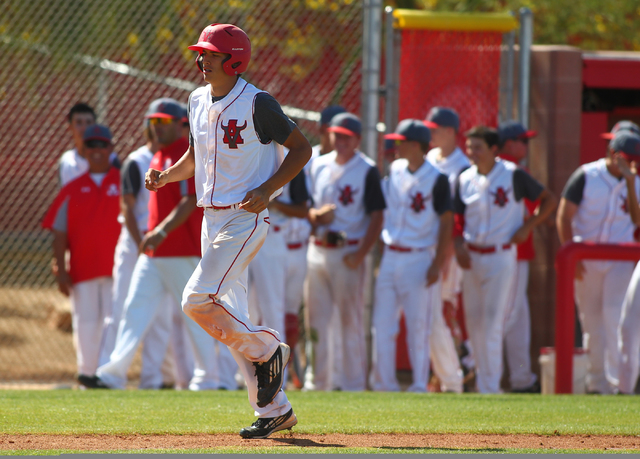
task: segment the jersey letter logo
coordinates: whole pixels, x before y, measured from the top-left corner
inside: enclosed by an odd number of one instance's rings
[[[340,197],[338,198],[341,203],[346,206],[347,205],[354,202],[353,197],[357,190],[353,190],[350,185],[346,185],[344,188],[340,189]]]
[[[494,204],[498,205],[500,207],[504,207],[509,201],[508,197],[508,193],[510,189],[505,190],[504,188],[500,187],[499,186],[495,193],[491,193],[495,198]]]
[[[622,209],[624,213],[628,214],[629,212],[629,210],[627,202],[627,197],[625,196],[620,196],[621,200],[622,198],[622,202],[621,209]]]
[[[229,145],[229,148],[233,149],[237,149],[239,144],[243,144],[244,141],[240,134],[247,126],[247,121],[244,122],[244,125],[240,126],[236,125],[238,120],[234,119],[229,120],[227,125],[221,124],[221,126],[225,133],[223,140],[224,143]]]
[[[429,199],[427,198],[429,197],[423,197],[422,193],[421,192],[417,192],[415,196],[411,197],[411,206],[410,206],[415,213],[418,213],[426,209],[425,208],[424,202]]]

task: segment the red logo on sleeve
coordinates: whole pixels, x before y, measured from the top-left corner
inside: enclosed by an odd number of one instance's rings
[[[247,121],[244,122],[244,125],[240,126],[237,125],[238,120],[232,119],[229,120],[227,125],[221,124],[221,126],[225,133],[223,140],[224,143],[229,145],[229,148],[234,149],[238,149],[238,144],[242,144],[245,142],[241,136],[241,131],[247,127]]]

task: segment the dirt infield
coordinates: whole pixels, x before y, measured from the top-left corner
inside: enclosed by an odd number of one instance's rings
[[[387,434],[353,435],[340,434],[314,435],[297,434],[293,433],[276,433],[271,438],[262,440],[245,440],[236,435],[223,434],[169,435],[12,435],[0,434],[0,450],[30,450],[63,449],[96,451],[119,450],[168,449],[174,450],[223,447],[286,447],[343,448],[354,447],[407,449],[426,448],[458,450],[463,449],[478,449],[484,451],[492,451],[517,448],[548,450],[560,449],[589,450],[640,450],[640,436],[611,436],[577,435],[573,436],[511,435],[445,434]]]

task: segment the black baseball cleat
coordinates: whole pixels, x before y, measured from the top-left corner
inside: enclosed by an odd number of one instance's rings
[[[91,376],[79,374],[77,378],[79,383],[87,388],[92,389],[110,389],[99,377],[95,375]]]
[[[541,392],[541,388],[540,384],[538,380],[536,380],[533,384],[527,387],[519,389],[512,389],[511,392],[514,393],[539,393]]]
[[[272,402],[280,390],[283,384],[283,376],[284,370],[289,359],[290,351],[290,347],[284,343],[280,343],[277,349],[268,361],[262,363],[254,362],[258,390],[257,395],[257,406],[263,408]]]
[[[269,437],[272,433],[287,429],[291,430],[297,423],[297,418],[292,409],[291,409],[285,414],[277,417],[269,418],[259,418],[249,427],[241,429],[239,433],[241,437],[249,439],[261,439]]]

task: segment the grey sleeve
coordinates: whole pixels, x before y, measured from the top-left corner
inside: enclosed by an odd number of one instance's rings
[[[432,192],[434,211],[440,216],[446,212],[453,210],[450,186],[447,175],[440,174],[436,181]]]
[[[121,172],[121,194],[128,194],[137,195],[142,185],[140,171],[138,165],[134,160],[126,159],[123,164]]]
[[[57,212],[52,228],[57,231],[66,233],[68,228],[68,218],[67,220],[69,198],[67,197],[64,201],[60,206]]]
[[[283,112],[279,103],[268,93],[258,93],[255,99],[253,119],[256,132],[261,143],[266,144],[273,140],[279,144],[283,144],[297,125]]]
[[[571,175],[564,188],[562,193],[562,197],[575,204],[579,206],[583,198],[585,183],[586,185],[586,176],[583,168],[580,167]]]
[[[526,198],[531,201],[536,201],[544,189],[544,186],[528,174],[525,170],[519,168],[514,171],[513,178],[513,188],[516,201],[520,201],[522,198]]]

